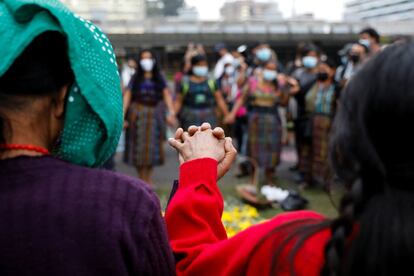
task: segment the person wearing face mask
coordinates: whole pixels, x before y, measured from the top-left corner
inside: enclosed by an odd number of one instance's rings
[[[252,50],[252,56],[250,57],[251,61],[249,63],[249,67],[247,71],[247,75],[250,76],[254,75],[258,76],[261,75],[261,71],[266,63],[272,60],[275,61],[277,58],[275,52],[270,48],[269,44],[265,43],[258,43]]]
[[[368,49],[365,45],[358,43],[353,43],[348,53],[347,61],[342,67],[338,68],[338,71],[336,79],[339,89],[344,88],[353,75],[359,71],[364,63],[366,62],[368,53]]]
[[[224,43],[220,43],[215,46],[215,52],[219,55],[219,59],[214,69],[214,76],[216,80],[220,78],[224,72],[225,65],[228,63],[233,63],[234,58],[232,54],[229,51],[227,47]]]
[[[310,143],[305,145],[305,149],[301,151],[302,157],[301,170],[304,174],[304,181],[300,186],[305,187],[311,184],[322,185],[329,176],[328,163],[328,158],[327,154],[331,128],[336,109],[337,101],[339,97],[338,92],[339,91],[334,80],[336,67],[334,62],[328,59],[319,63],[317,70],[317,81],[309,91],[306,96],[306,111],[309,121],[309,128],[311,139]]]
[[[224,98],[230,109],[232,104],[234,104],[234,101],[237,95],[233,89],[234,88],[235,80],[235,76],[236,72],[235,68],[232,63],[227,63],[224,68],[224,72],[223,73],[217,81],[217,84],[218,88],[223,95]]]
[[[138,65],[135,59],[131,57],[129,57],[127,61],[122,66],[121,75],[121,79],[123,87],[126,87],[129,83],[132,77],[135,73],[138,67]]]
[[[141,180],[99,169],[115,151],[122,129],[123,117],[121,84],[113,48],[107,37],[97,26],[73,13],[59,1],[41,0],[1,0],[0,6],[0,142],[0,275],[174,275],[174,260],[168,241],[158,199],[150,187]]]
[[[286,105],[289,97],[287,93],[283,93],[279,88],[277,78],[277,63],[270,61],[265,64],[261,76],[254,76],[250,77],[244,89],[242,97],[238,99],[229,115],[224,122],[229,123],[234,123],[237,113],[246,101],[248,104],[248,148],[247,152],[248,156],[256,161],[260,170],[264,172],[265,176],[265,183],[259,183],[262,185],[274,185],[274,173],[276,168],[280,161],[282,130],[281,120],[279,116],[278,107],[281,105]]]
[[[224,99],[226,103],[228,108],[231,109],[236,99],[238,90],[237,91],[236,76],[236,71],[234,66],[233,63],[227,63],[224,67],[224,72],[216,82],[218,90],[221,92]],[[229,125],[225,125],[227,126],[223,126],[224,130],[232,136],[233,136],[233,128]]]
[[[272,57],[272,52],[268,45],[264,44],[265,45],[260,46],[258,50],[256,52],[256,57],[261,64],[268,62]]]
[[[381,51],[380,36],[378,32],[375,29],[371,28],[366,28],[362,30],[361,30],[359,34],[359,43],[364,45],[365,46],[369,49],[369,56],[371,57]]]
[[[177,124],[172,97],[167,86],[167,84],[159,69],[153,53],[149,50],[143,50],[138,57],[140,57],[137,72],[132,78],[126,90],[124,98],[124,108],[128,111],[126,117],[128,124],[126,135],[125,154],[124,159],[129,165],[134,166],[137,170],[139,177],[149,183],[151,182],[153,167],[162,165],[164,161],[163,144],[166,137],[166,122],[171,126],[176,126]],[[164,102],[168,110],[166,117]]]
[[[302,61],[303,67],[298,69],[293,72],[292,77],[298,81],[300,89],[292,92],[291,95],[295,98],[297,109],[296,114],[293,119],[294,120],[296,148],[298,159],[298,164],[294,168],[295,170],[299,170],[296,176],[296,182],[303,182],[303,172],[300,171],[300,166],[302,161],[300,157],[301,156],[301,152],[307,143],[309,135],[307,135],[308,121],[305,112],[305,102],[306,94],[315,83],[317,80],[317,66],[319,62],[320,53],[319,48],[312,44],[308,44],[303,48]]]
[[[183,81],[180,87],[175,104],[176,113],[179,114],[180,127],[187,128],[193,125],[199,125],[204,122],[208,122],[214,126],[218,125],[216,106],[220,110],[223,116],[228,115],[228,108],[222,94],[218,89],[216,81],[209,78],[209,72],[207,58],[205,55],[197,55],[191,58],[191,65],[190,76]]]

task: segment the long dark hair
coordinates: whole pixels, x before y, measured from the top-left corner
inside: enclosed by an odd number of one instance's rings
[[[138,56],[139,58],[137,62],[137,70],[135,74],[132,78],[135,87],[139,87],[139,84],[144,80],[144,76],[145,72],[142,67],[140,63],[140,61],[142,58],[143,53],[147,52],[151,54],[152,58],[154,61],[154,65],[152,71],[151,70],[152,75],[151,79],[154,83],[158,84],[164,82],[164,79],[162,75],[161,70],[159,66],[159,62],[154,52],[148,49],[143,49],[145,50],[141,50]]]
[[[66,38],[61,34],[57,32],[46,32],[36,37],[32,42],[15,61],[5,74],[0,77],[0,143],[5,143],[8,138],[11,134],[8,119],[5,114],[9,110],[16,110],[24,108],[28,100],[23,97],[39,97],[52,95],[60,91],[63,86],[71,84],[74,80],[74,76],[72,72],[68,55]]]
[[[326,247],[326,262],[322,275],[402,275],[406,271],[410,271],[414,262],[414,222],[413,218],[414,210],[414,136],[409,128],[414,118],[414,69],[412,65],[414,58],[414,44],[392,45],[371,60],[350,82],[344,91],[334,126],[330,149],[333,168],[347,186],[349,192],[342,199],[339,218],[333,221],[331,228],[333,236]],[[354,230],[356,224],[358,229],[348,249],[346,242]]]
[[[342,197],[338,218],[331,220],[323,220],[319,223],[309,221],[295,221],[277,228],[262,239],[258,246],[271,240],[280,239],[286,240],[275,251],[271,259],[272,267],[270,274],[277,274],[279,266],[284,260],[279,259],[288,242],[292,241],[293,245],[288,254],[291,274],[295,275],[294,260],[296,254],[307,239],[323,230],[330,230],[332,234],[325,247],[325,262],[320,274],[324,276],[367,275],[404,275],[404,271],[411,271],[414,260],[414,144],[414,135],[409,128],[414,118],[414,68],[411,63],[414,58],[414,44],[391,45],[367,63],[352,79],[344,90],[335,120],[330,145],[330,160],[337,177],[346,185],[347,193]]]

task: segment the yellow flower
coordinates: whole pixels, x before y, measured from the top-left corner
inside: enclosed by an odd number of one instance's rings
[[[238,226],[240,230],[244,230],[251,226],[252,226],[252,222],[251,222],[247,220],[243,221],[238,224]]]
[[[264,220],[260,218],[260,215],[256,208],[248,205],[242,204],[230,204],[226,202],[225,205],[225,210],[222,216],[222,221],[225,227],[228,237],[232,237],[239,232],[246,229],[251,226],[256,224]]]
[[[247,212],[250,217],[255,218],[259,217],[259,214],[256,208],[251,207],[249,208],[248,208]]]
[[[226,212],[223,212],[222,219],[223,222],[231,222],[233,219],[232,215],[228,212],[224,211]]]
[[[227,232],[227,236],[230,238],[236,235],[237,233],[232,229],[230,230],[225,231]]]

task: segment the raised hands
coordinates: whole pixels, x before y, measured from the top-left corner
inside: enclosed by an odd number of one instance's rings
[[[169,141],[170,145],[176,149],[179,154],[180,164],[196,159],[203,158],[211,158],[218,161],[218,177],[219,179],[227,173],[236,158],[237,152],[232,143],[231,138],[225,136],[223,129],[219,128],[212,130],[210,124],[204,123],[201,127],[191,126],[186,133],[182,128],[177,129],[176,133],[174,138],[170,138]]]

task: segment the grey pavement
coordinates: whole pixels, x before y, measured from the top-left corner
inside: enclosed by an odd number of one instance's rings
[[[153,182],[156,189],[158,188],[165,189],[171,186],[172,182],[179,177],[178,176],[179,164],[177,154],[167,143],[164,144],[165,152],[165,163],[163,166],[155,167],[153,177]],[[291,181],[293,176],[289,169],[297,160],[292,147],[285,147],[282,153],[282,161],[277,170],[278,178],[287,181]],[[235,163],[232,168],[223,179],[219,180],[221,184],[227,186],[233,186],[239,184],[246,184],[251,182],[251,178],[237,178],[238,169]],[[134,167],[127,165],[122,162],[122,152],[118,152],[115,158],[116,162],[116,169],[118,172],[132,176],[137,178],[137,173]]]

